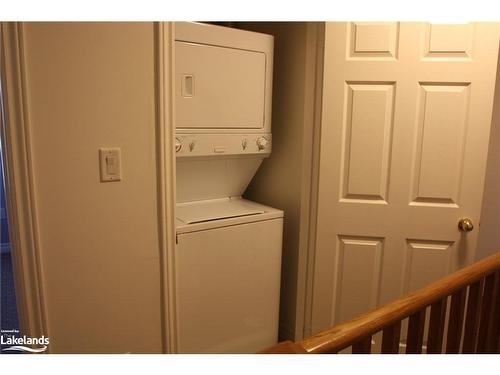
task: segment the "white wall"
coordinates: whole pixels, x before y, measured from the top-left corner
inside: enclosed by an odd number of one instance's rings
[[[161,352],[160,284],[155,137],[155,71],[154,32],[152,23],[26,23],[23,32],[27,79],[27,92],[41,258],[50,340],[50,349],[52,353],[71,352]],[[121,147],[123,182],[99,183],[98,147]]]
[[[500,152],[500,55],[497,70],[495,93],[490,138],[489,149],[482,208],[480,223],[480,228],[478,244],[478,250],[476,255],[476,259],[481,259],[500,251]]]

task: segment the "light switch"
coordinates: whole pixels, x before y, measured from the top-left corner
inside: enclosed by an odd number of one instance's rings
[[[100,170],[100,174],[101,182],[117,181],[121,181],[121,152],[120,148],[99,148]]]

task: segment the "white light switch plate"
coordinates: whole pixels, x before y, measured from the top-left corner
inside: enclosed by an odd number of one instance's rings
[[[101,182],[121,181],[121,152],[120,148],[99,148],[100,174],[100,178]]]

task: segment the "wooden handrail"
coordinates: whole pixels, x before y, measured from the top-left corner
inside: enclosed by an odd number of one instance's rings
[[[484,283],[485,298],[482,303],[488,307],[481,310],[481,314],[486,315],[493,309],[491,315],[500,313],[500,274],[500,252],[483,260],[477,262],[418,290],[412,293],[362,315],[305,339],[295,344],[303,348],[308,353],[335,353],[352,345],[354,352],[370,352],[369,343],[373,334],[385,329],[384,333],[386,352],[393,352],[399,343],[400,322],[410,316],[410,327],[414,328],[413,333],[417,334],[420,345],[416,352],[421,349],[425,311],[426,307],[431,306],[431,325],[438,331],[436,336],[430,339],[428,352],[440,352],[442,346],[444,322],[446,310],[447,297],[452,296],[452,308],[462,320],[466,288],[470,286],[478,289],[480,296]],[[486,325],[478,326],[480,319],[476,317],[478,309],[472,305],[470,314],[472,323],[465,325],[465,336],[469,335],[466,330],[471,326],[473,338],[477,337],[477,330],[487,330]],[[482,319],[497,329],[499,316],[492,316],[493,324],[487,319]],[[456,343],[451,341],[454,337],[450,334],[449,352],[456,352]],[[461,335],[462,323],[453,322],[455,326],[459,326],[458,336]],[[486,298],[493,299],[487,302]],[[267,350],[269,354],[273,350]],[[466,346],[464,337],[464,348]]]
[[[359,316],[349,321],[305,339],[298,344],[311,353],[330,353],[339,351],[350,345],[355,338],[371,335],[417,312],[423,308],[456,292],[466,286],[476,282],[485,276],[500,270],[500,252],[485,259],[475,263],[403,297],[396,300],[386,305]]]
[[[306,350],[304,348],[297,344],[291,341],[287,340],[287,341],[280,342],[280,343],[273,347],[262,351],[257,354],[308,354]]]

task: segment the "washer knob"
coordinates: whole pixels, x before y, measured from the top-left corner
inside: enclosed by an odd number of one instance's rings
[[[176,137],[175,140],[175,152],[178,153],[182,148],[182,144],[179,138]]]
[[[267,138],[265,137],[259,137],[256,142],[259,150],[264,150],[267,146],[269,142]]]

